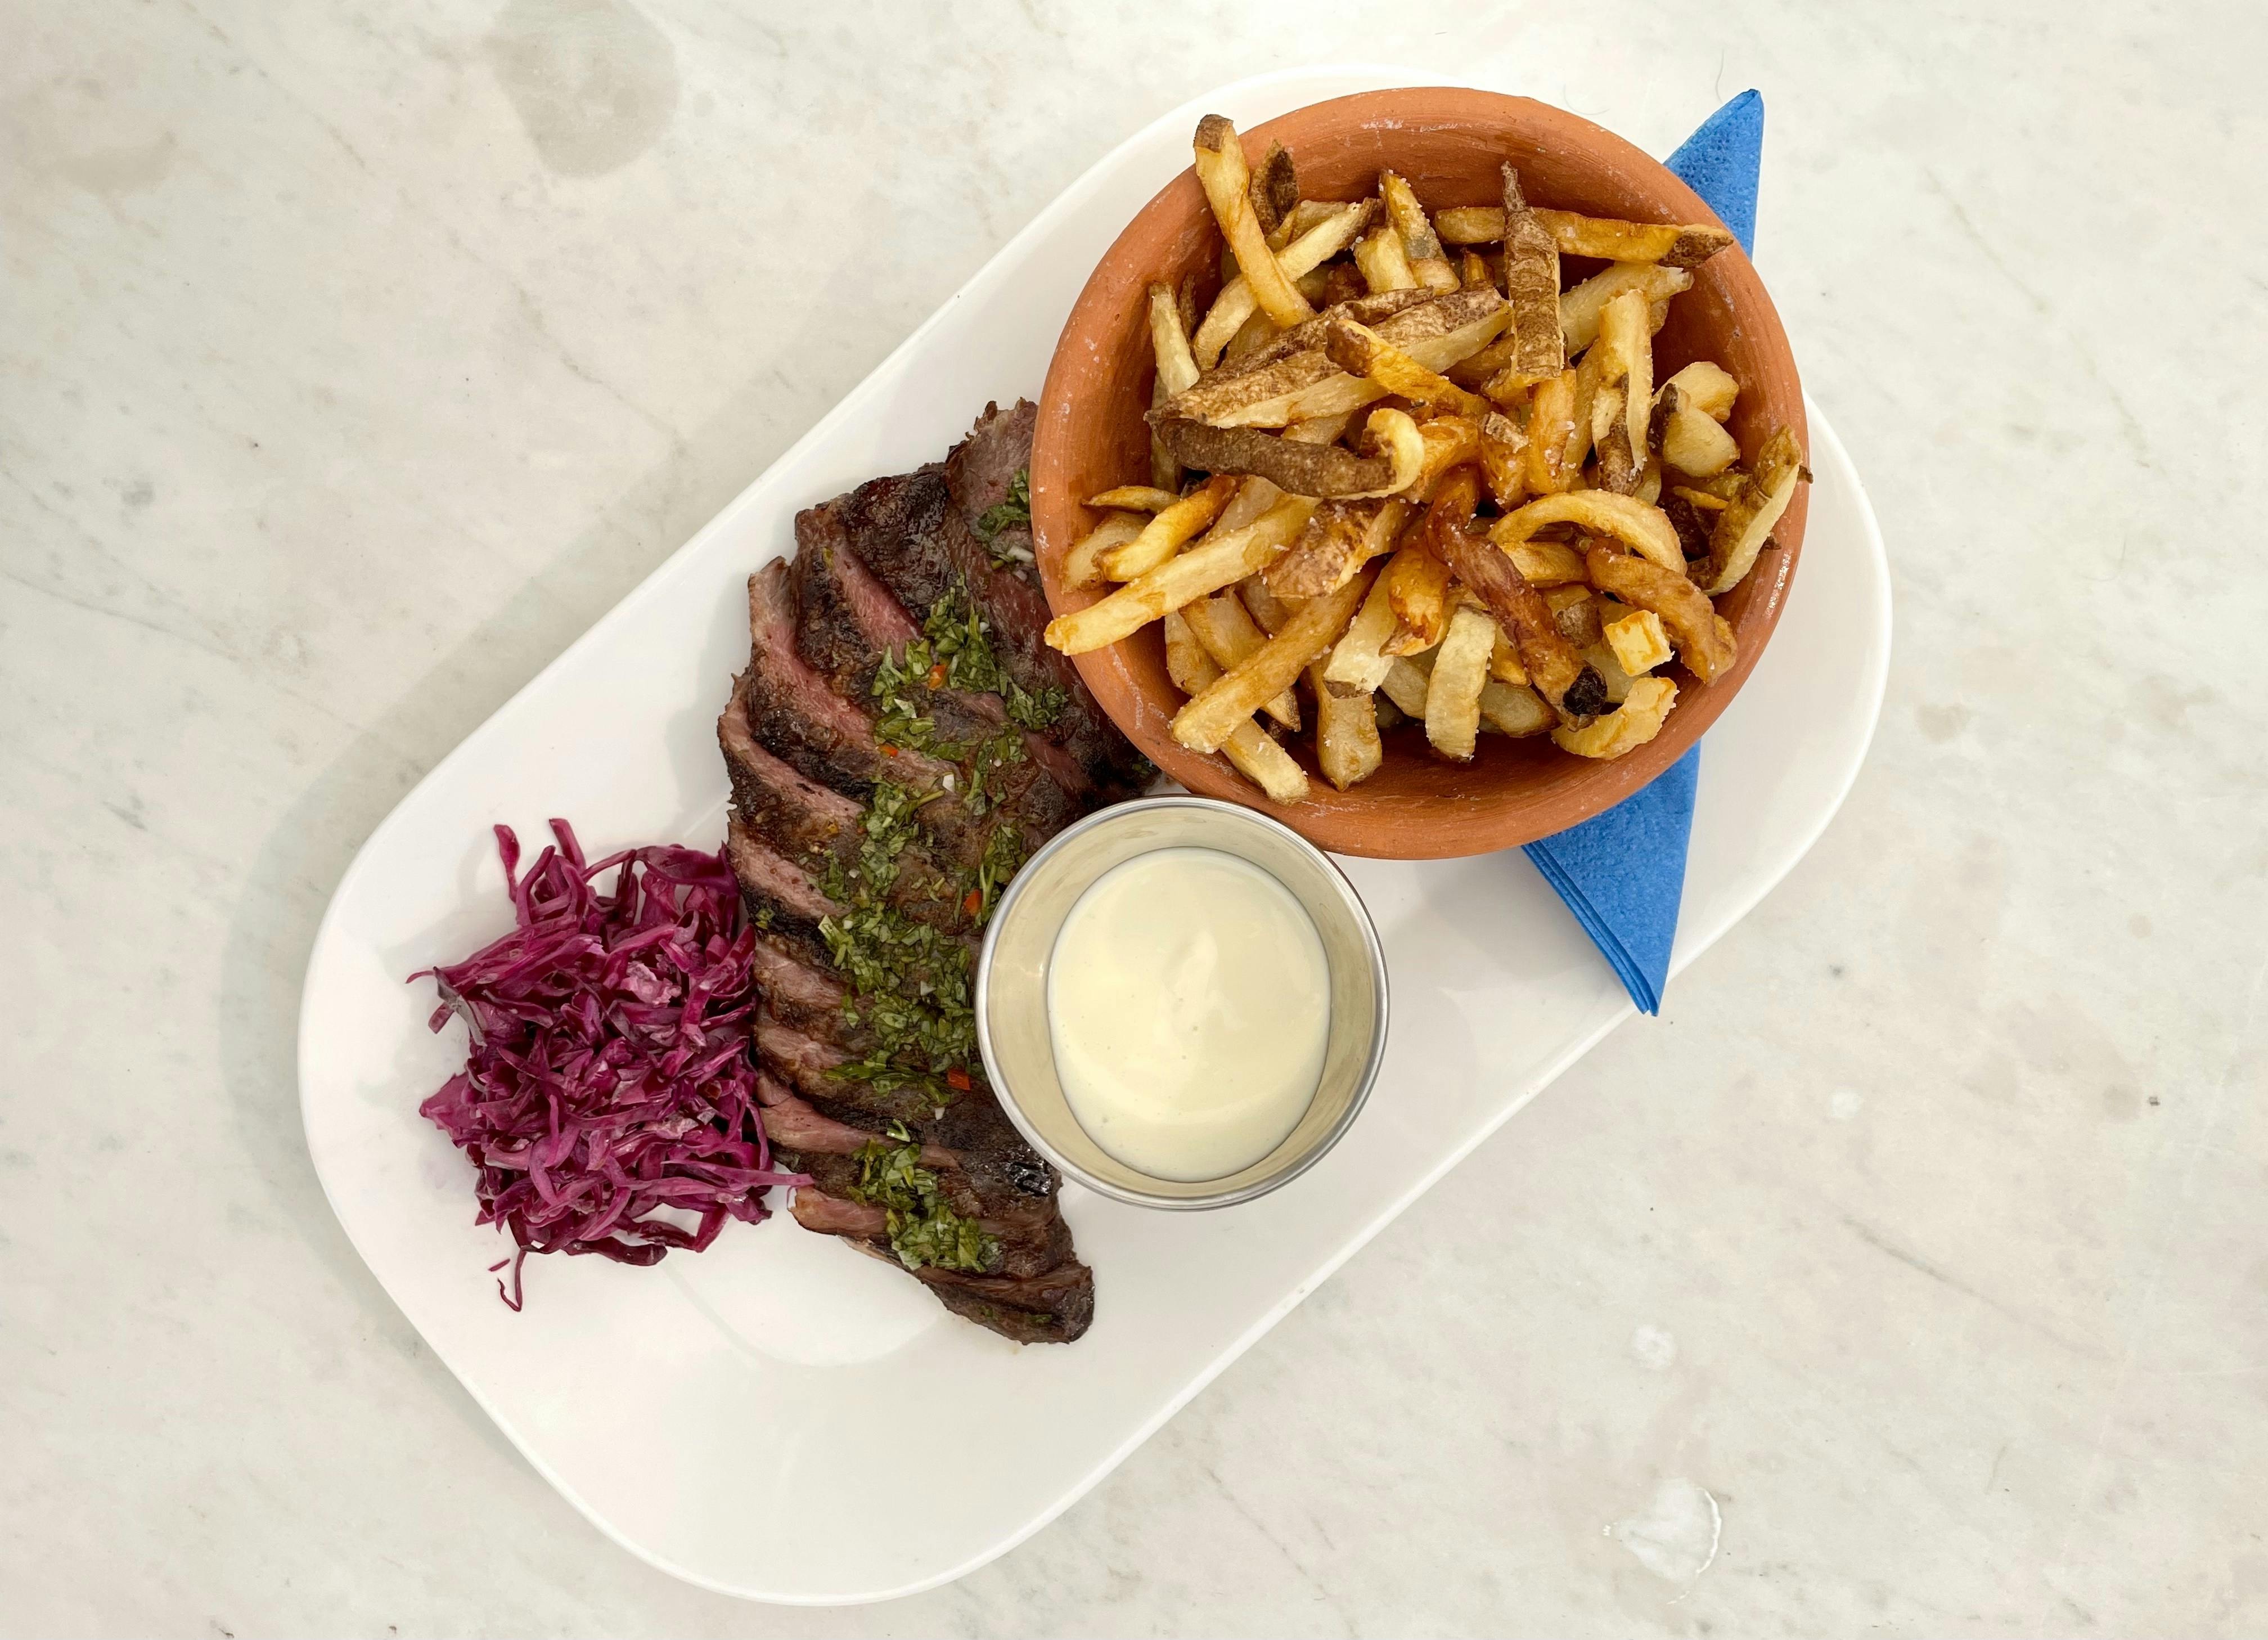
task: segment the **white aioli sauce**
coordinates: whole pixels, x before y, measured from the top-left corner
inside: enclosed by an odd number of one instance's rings
[[[1159,1178],[1191,1182],[1224,1178],[1263,1158],[1290,1134],[1309,1105],[1323,1069],[1329,1023],[1329,969],[1322,941],[1303,906],[1276,878],[1249,861],[1219,850],[1176,846],[1131,858],[1099,878],[1077,901],[1057,937],[1049,967],[1048,1003],[1057,1073],[1074,1118],[1102,1149],[1128,1166]]]

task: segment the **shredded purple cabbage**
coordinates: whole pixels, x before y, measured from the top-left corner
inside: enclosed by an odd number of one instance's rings
[[[507,826],[495,828],[519,927],[464,961],[410,976],[434,978],[442,1000],[429,1023],[435,1032],[461,1016],[470,1035],[468,1065],[419,1106],[475,1164],[479,1223],[507,1227],[515,1242],[510,1291],[499,1278],[498,1293],[512,1310],[521,1308],[521,1267],[528,1252],[592,1253],[630,1265],[652,1265],[672,1247],[705,1250],[729,1218],[762,1223],[767,1188],[809,1182],[803,1175],[774,1171],[755,1094],[753,930],[747,927],[736,883],[723,856],[668,845],[630,850],[588,864],[568,823],[551,820],[556,841],[520,876],[519,840]],[[622,868],[611,897],[593,886],[601,874]],[[698,1215],[692,1230],[665,1216],[664,1208]]]

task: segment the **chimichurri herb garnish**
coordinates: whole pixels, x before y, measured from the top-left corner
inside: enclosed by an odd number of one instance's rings
[[[960,799],[971,813],[982,816],[993,800],[988,786],[995,771],[1025,758],[1022,731],[1042,729],[1054,722],[1069,703],[1065,691],[1052,685],[1029,690],[1002,668],[976,603],[962,584],[947,592],[931,610],[924,623],[924,635],[884,655],[869,691],[880,704],[875,732],[880,745],[930,753],[962,764],[968,772]],[[1003,701],[1006,719],[998,730],[975,741],[957,742],[939,738],[933,717],[924,710],[926,694],[947,688],[967,693],[996,695]]]
[[[988,543],[995,565],[1003,567],[1011,563],[1023,561],[1028,555],[1018,548],[996,545],[996,538],[1006,530],[1019,526],[1028,528],[1031,520],[1028,485],[1029,472],[1027,468],[1019,469],[1011,482],[1006,498],[980,516],[976,525],[976,534]]]
[[[893,1123],[888,1131],[892,1144],[879,1139],[865,1143],[858,1152],[858,1178],[849,1193],[855,1200],[884,1207],[889,1244],[909,1270],[927,1266],[979,1273],[990,1266],[997,1254],[997,1241],[945,1204],[936,1173],[919,1165],[921,1147],[902,1123]]]
[[[902,869],[902,853],[916,834],[916,813],[934,798],[887,781],[877,783],[862,824],[863,833],[851,860],[830,859],[821,876],[821,890],[845,910],[818,924],[831,959],[850,984],[844,1011],[848,1023],[865,1027],[876,1045],[864,1058],[838,1067],[835,1075],[887,1090],[908,1087],[925,1089],[939,1106],[950,1100],[954,1086],[968,1086],[968,1068],[978,1061],[974,1024],[972,961],[965,942],[952,933],[908,917],[888,901]]]

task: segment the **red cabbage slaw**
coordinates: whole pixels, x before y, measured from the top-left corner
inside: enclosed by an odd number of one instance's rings
[[[470,1037],[467,1066],[419,1106],[475,1164],[480,1223],[498,1223],[513,1236],[510,1288],[497,1281],[504,1304],[521,1308],[521,1267],[528,1252],[591,1253],[629,1265],[653,1265],[672,1247],[705,1250],[729,1219],[762,1223],[768,1187],[809,1183],[806,1176],[775,1170],[755,1100],[754,934],[725,856],[669,845],[629,849],[589,864],[569,824],[552,819],[555,838],[524,875],[516,874],[521,849],[510,827],[495,827],[518,927],[465,960],[410,976],[434,979],[442,1001],[428,1022],[435,1032],[461,1016]],[[601,874],[622,868],[611,897],[593,886]],[[690,1230],[666,1215],[670,1209],[698,1215]]]

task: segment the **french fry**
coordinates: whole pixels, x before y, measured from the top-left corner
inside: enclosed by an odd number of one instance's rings
[[[1594,218],[1537,207],[1533,213],[1550,234],[1560,255],[1609,261],[1663,263],[1676,268],[1692,268],[1734,241],[1726,230],[1705,225],[1642,224]],[[1497,207],[1461,207],[1439,212],[1433,224],[1442,242],[1457,245],[1490,244],[1505,237],[1505,213]]]
[[[1674,527],[1661,510],[1630,498],[1597,490],[1539,497],[1495,521],[1489,532],[1490,539],[1503,548],[1527,540],[1545,525],[1567,521],[1589,533],[1608,536],[1622,542],[1662,569],[1683,575],[1686,562]]]
[[[1219,115],[1207,115],[1199,122],[1192,145],[1196,173],[1228,248],[1235,255],[1241,276],[1248,281],[1260,307],[1278,325],[1288,328],[1312,316],[1313,311],[1268,247],[1249,196],[1250,171],[1233,123]]]
[[[1318,596],[1344,584],[1363,565],[1391,550],[1408,520],[1412,503],[1397,496],[1366,501],[1330,501],[1320,506],[1298,540],[1263,573],[1270,591],[1283,597]]]
[[[1292,442],[1326,445],[1336,443],[1344,435],[1354,412],[1345,411],[1310,418],[1291,424],[1284,429],[1283,437]]]
[[[1491,410],[1479,420],[1478,454],[1492,501],[1501,509],[1509,510],[1520,505],[1526,496],[1528,479],[1525,432],[1509,417]]]
[[[1808,476],[1802,465],[1801,454],[1791,431],[1781,426],[1766,441],[1747,481],[1713,525],[1710,558],[1695,571],[1705,592],[1712,597],[1732,589],[1749,572],[1793,498],[1796,484]]]
[[[1267,235],[1270,248],[1280,254],[1295,240],[1345,207],[1334,202],[1300,200]]]
[[[1272,141],[1260,165],[1252,168],[1247,192],[1263,234],[1270,233],[1299,204],[1297,177],[1291,158],[1279,141]]]
[[[1597,675],[1561,633],[1543,594],[1528,581],[1509,558],[1491,543],[1458,529],[1443,531],[1438,541],[1458,580],[1482,601],[1513,640],[1533,687],[1566,721],[1585,721],[1603,705],[1603,691]]]
[[[1537,496],[1548,496],[1567,490],[1572,470],[1566,463],[1566,454],[1575,430],[1574,406],[1577,372],[1570,369],[1535,387],[1528,426],[1528,489]]]
[[[1301,604],[1282,632],[1182,708],[1172,722],[1172,733],[1181,744],[1198,751],[1217,750],[1240,721],[1248,721],[1260,705],[1284,691],[1334,642],[1368,593],[1371,576],[1363,572],[1344,587]]]
[[[1102,555],[1138,537],[1148,521],[1130,513],[1114,513],[1106,517],[1098,526],[1073,545],[1065,555],[1062,573],[1065,584],[1075,588],[1086,588],[1101,584],[1106,578],[1099,562]]]
[[[1462,254],[1459,269],[1459,281],[1462,288],[1492,288],[1494,282],[1484,258],[1468,249]]]
[[[1303,527],[1314,503],[1287,495],[1251,524],[1233,532],[1216,533],[1203,543],[1133,580],[1086,609],[1054,618],[1046,628],[1046,641],[1061,654],[1076,655],[1116,643],[1167,612],[1228,586],[1264,567]]]
[[[1497,624],[1483,609],[1470,603],[1459,605],[1441,641],[1430,678],[1425,718],[1427,741],[1436,751],[1456,761],[1469,761],[1475,750],[1480,720],[1480,693],[1490,675],[1490,661],[1498,632]]]
[[[1478,705],[1484,727],[1513,738],[1531,736],[1549,731],[1559,720],[1533,688],[1517,685],[1492,677],[1484,683]]]
[[[1410,184],[1400,174],[1389,169],[1380,174],[1380,194],[1389,220],[1401,240],[1408,264],[1421,286],[1440,292],[1457,290],[1461,282],[1443,253],[1440,241]]]
[[[1507,161],[1501,166],[1505,218],[1506,289],[1519,345],[1508,368],[1526,382],[1535,383],[1560,374],[1571,350],[1564,337],[1559,288],[1558,251],[1549,233],[1526,204],[1516,169]]]
[[[1290,805],[1306,802],[1310,794],[1310,783],[1295,759],[1248,716],[1225,736],[1219,749],[1242,774],[1260,787],[1268,797],[1280,804]]]
[[[1739,445],[1720,424],[1703,410],[1681,404],[1665,417],[1661,441],[1662,462],[1683,475],[1699,477],[1712,476],[1726,470],[1739,458]]]
[[[1659,264],[1616,262],[1558,296],[1558,313],[1569,355],[1589,346],[1596,338],[1606,305],[1626,290],[1636,289],[1644,292],[1649,303],[1667,299],[1690,287],[1691,274]],[[1649,318],[1650,329],[1659,327]]]
[[[1596,545],[1586,556],[1590,584],[1636,609],[1651,610],[1660,617],[1684,664],[1705,684],[1721,675],[1734,663],[1738,651],[1731,625],[1716,613],[1707,596],[1683,573]]]
[[[1233,366],[1240,360],[1256,354],[1269,346],[1280,333],[1274,322],[1264,312],[1255,310],[1229,342],[1220,361],[1224,366]]]
[[[1348,247],[1376,212],[1373,201],[1336,206],[1285,246],[1275,261],[1286,277],[1297,281]],[[1220,358],[1224,349],[1263,307],[1250,281],[1241,277],[1227,282],[1191,342],[1195,360],[1205,366]]]
[[[1387,695],[1380,691],[1366,697],[1372,701],[1377,726],[1381,734],[1401,727],[1408,721],[1407,718]]]
[[[1127,581],[1171,559],[1184,545],[1211,527],[1238,490],[1235,477],[1217,475],[1189,495],[1181,498],[1154,514],[1134,541],[1105,550],[1098,560],[1103,575],[1111,580]]]
[[[1598,601],[1588,586],[1563,586],[1544,593],[1545,602],[1561,634],[1580,650],[1602,640],[1602,624]]]
[[[1420,404],[1462,414],[1476,420],[1492,410],[1491,403],[1425,367],[1366,326],[1343,316],[1329,320],[1325,334],[1324,351],[1333,363],[1351,374],[1366,378],[1388,395],[1397,395]]]
[[[1621,706],[1580,728],[1563,725],[1551,730],[1554,742],[1565,750],[1589,758],[1609,759],[1620,757],[1652,740],[1659,732],[1677,696],[1676,685],[1669,679],[1649,676],[1637,681]]]
[[[1357,266],[1373,292],[1423,288],[1408,259],[1402,240],[1390,225],[1381,225],[1356,244],[1353,253]]]
[[[1326,663],[1321,660],[1310,664],[1306,674],[1316,705],[1316,759],[1324,775],[1336,789],[1346,790],[1376,772],[1382,761],[1383,751],[1373,694],[1368,691],[1336,693],[1322,676]]]
[[[1125,485],[1106,491],[1088,499],[1086,506],[1097,510],[1118,509],[1154,513],[1171,506],[1182,499],[1176,491],[1155,486]]]
[[[1489,666],[1491,676],[1506,683],[1524,686],[1529,682],[1525,668],[1519,659],[1516,648],[1499,624],[1497,628]]]
[[[1407,657],[1393,658],[1380,685],[1380,692],[1385,695],[1395,707],[1409,718],[1422,722],[1426,714],[1430,683],[1429,675],[1424,668]]]
[[[1189,603],[1179,612],[1208,654],[1224,670],[1234,667],[1266,644],[1267,638],[1246,608],[1232,592],[1226,591]],[[1263,705],[1260,709],[1287,729],[1296,732],[1301,725],[1296,693],[1289,689]]]
[[[1152,420],[1187,419],[1217,426],[1282,426],[1303,419],[1356,410],[1386,395],[1375,383],[1341,371],[1317,345],[1271,358],[1272,345],[1253,357],[1267,361],[1241,371],[1224,367],[1152,413]],[[1410,304],[1373,326],[1380,336],[1429,370],[1440,372],[1487,345],[1508,321],[1510,310],[1493,289],[1457,292]]]
[[[1653,402],[1653,364],[1646,300],[1643,293],[1633,287],[1611,300],[1602,314],[1597,351],[1608,356],[1602,360],[1601,383],[1622,388],[1626,434],[1625,454],[1631,460],[1633,472],[1647,450],[1647,432]],[[1594,419],[1594,443],[1602,441],[1602,435]]]
[[[1174,458],[1187,465],[1218,475],[1252,475],[1266,478],[1286,493],[1320,498],[1373,495],[1391,487],[1397,471],[1395,453],[1363,458],[1342,447],[1294,440],[1251,426],[1216,427],[1192,420],[1176,419],[1155,424],[1154,432]]]
[[[1236,589],[1249,612],[1263,632],[1272,636],[1280,632],[1297,607],[1273,595],[1266,587],[1263,576],[1255,575],[1239,583]]]
[[[1186,695],[1193,697],[1219,678],[1221,669],[1199,642],[1181,610],[1169,611],[1164,618],[1163,632],[1169,679]]]
[[[1169,493],[1178,493],[1182,476],[1180,463],[1167,451],[1153,430],[1150,438],[1151,485]],[[1169,396],[1164,378],[1160,375],[1152,382],[1152,406],[1153,410],[1163,405]]]
[[[1355,499],[1369,496],[1388,496],[1408,491],[1418,482],[1425,465],[1429,447],[1416,422],[1403,410],[1382,407],[1371,414],[1365,427],[1365,444],[1381,452],[1391,464],[1387,480],[1373,490],[1357,492]]]
[[[1670,485],[1670,494],[1697,509],[1712,513],[1725,510],[1730,505],[1727,499],[1690,485],[1680,484]],[[1668,504],[1662,502],[1666,511]]]
[[[1607,422],[1604,436],[1597,441],[1594,485],[1598,491],[1623,497],[1635,497],[1642,471],[1630,451],[1622,388],[1602,389],[1598,406]]]
[[[1322,670],[1326,683],[1335,689],[1366,694],[1381,687],[1395,657],[1383,654],[1383,646],[1393,638],[1399,627],[1386,576],[1378,576],[1349,627],[1332,649]]]
[[[1612,648],[1602,641],[1583,646],[1581,652],[1587,663],[1600,675],[1608,703],[1619,705],[1628,696],[1634,686],[1635,676],[1623,667]]]
[[[1664,395],[1672,388],[1678,390],[1683,403],[1721,423],[1727,419],[1735,403],[1739,388],[1737,380],[1713,362],[1697,360],[1681,368],[1663,386]]]
[[[1174,294],[1164,284],[1152,282],[1148,290],[1148,319],[1158,378],[1169,395],[1184,392],[1196,384],[1199,373]]]
[[[1670,660],[1672,650],[1660,617],[1652,610],[1636,609],[1603,623],[1603,641],[1624,670],[1633,676],[1646,673]]]
[[[1389,654],[1409,654],[1430,648],[1442,640],[1448,618],[1448,595],[1451,576],[1448,567],[1436,556],[1421,531],[1412,530],[1389,561],[1382,577],[1387,585],[1391,607],[1403,630],[1386,646]]]
[[[1587,578],[1582,554],[1565,543],[1529,540],[1514,543],[1502,548],[1528,581],[1540,588],[1585,581]]]
[[[1337,314],[1381,329],[1397,315],[1434,301],[1432,294],[1421,289],[1372,293],[1359,289],[1354,296],[1334,303],[1313,319],[1280,334],[1264,348],[1230,366],[1225,366],[1214,375],[1215,395],[1228,392],[1221,384],[1297,354],[1320,351],[1328,320]],[[1441,327],[1437,311],[1414,321],[1425,335]],[[1408,327],[1394,327],[1397,335],[1409,334]]]

